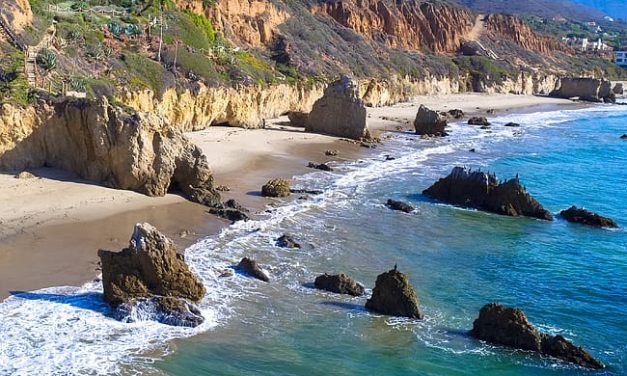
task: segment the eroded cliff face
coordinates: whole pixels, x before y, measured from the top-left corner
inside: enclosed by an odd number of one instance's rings
[[[505,38],[513,41],[520,46],[526,49],[534,50],[542,53],[551,54],[557,51],[568,53],[572,52],[569,47],[562,43],[557,39],[551,36],[539,34],[532,30],[530,26],[520,19],[512,15],[498,14],[491,14],[485,17],[485,24],[488,31],[499,38]]]
[[[33,16],[29,1],[27,0],[2,0],[0,8],[0,15],[3,19],[14,32],[19,33],[23,31],[26,27],[31,25],[33,20]],[[0,32],[0,40],[2,40],[3,36]]]
[[[452,53],[458,50],[461,42],[466,34],[472,29],[474,22],[474,16],[469,10],[459,7],[416,1],[395,2],[386,0],[342,0],[340,1],[323,1],[312,9],[314,13],[328,15],[340,24],[353,30],[372,41],[383,42],[389,47],[416,50],[428,49],[436,53]]]

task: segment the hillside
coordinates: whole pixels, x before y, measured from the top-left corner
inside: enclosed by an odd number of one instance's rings
[[[577,3],[578,0],[528,0],[522,1],[500,0],[455,0],[459,3],[479,12],[498,13],[506,13],[520,15],[527,15],[538,16],[544,18],[551,18],[560,16],[572,20],[580,21],[599,20],[604,17],[604,13],[598,8],[594,8],[588,5],[592,2],[588,0]]]

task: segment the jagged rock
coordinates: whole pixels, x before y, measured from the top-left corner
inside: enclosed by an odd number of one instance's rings
[[[320,133],[357,140],[365,137],[367,128],[366,120],[367,116],[367,112],[364,102],[360,99],[358,85],[357,83],[347,76],[343,75],[339,80],[331,84],[324,92],[324,96],[314,103],[312,110],[309,115],[306,128],[308,132]]]
[[[615,102],[615,95],[611,89],[611,82],[603,79],[585,78],[565,78],[567,77],[561,79],[558,87],[548,95],[554,97],[570,99],[569,98],[577,97],[581,100],[585,101],[600,102]]]
[[[618,226],[615,221],[609,218],[605,217],[582,208],[578,208],[575,206],[571,206],[569,209],[561,211],[560,215],[568,221],[597,227],[602,227],[617,228]]]
[[[292,126],[297,127],[306,128],[309,117],[309,113],[294,111],[290,111],[287,116]]]
[[[495,303],[491,303],[484,306],[480,311],[479,317],[474,322],[470,335],[481,340],[518,349],[537,352],[585,367],[598,369],[605,366],[580,347],[575,346],[560,335],[552,336],[539,332],[528,320],[524,312],[519,309],[506,307]]]
[[[339,151],[337,150],[326,150],[325,153],[326,156],[337,156],[339,155]]]
[[[30,179],[35,178],[35,175],[27,171],[23,171],[13,176],[17,179]]]
[[[315,280],[314,284],[317,289],[319,289],[341,294],[346,294],[354,296],[360,296],[364,295],[365,291],[364,287],[346,274],[333,275],[325,274],[318,276]]]
[[[411,213],[415,208],[412,206],[406,203],[401,201],[397,201],[390,199],[388,199],[386,205],[389,208],[393,210],[402,211],[406,213]]]
[[[627,139],[627,134],[624,134],[619,138],[623,139]]]
[[[271,281],[268,274],[258,265],[256,261],[246,257],[244,257],[238,265],[238,269],[247,274],[255,278],[267,282]]]
[[[421,319],[423,317],[420,311],[418,298],[406,275],[396,270],[396,268],[378,276],[376,282],[371,298],[366,301],[366,308],[379,313],[387,315],[398,316]]]
[[[295,239],[290,235],[285,234],[275,240],[275,244],[277,247],[286,248],[301,248],[301,246],[297,241],[296,243]]]
[[[488,118],[485,117],[472,117],[468,120],[468,124],[471,125],[475,125],[488,126],[492,124],[486,119]]]
[[[504,125],[506,127],[520,127],[520,124],[518,123],[513,122],[509,122]]]
[[[312,163],[314,162],[309,162],[308,166],[306,167],[316,169],[329,172],[334,170],[331,167],[324,163],[320,164]]]
[[[616,83],[612,91],[615,95],[623,95],[624,93],[624,87],[623,83]]]
[[[463,111],[459,109],[452,109],[448,111],[448,115],[455,119],[460,119],[464,117],[465,115]]]
[[[444,136],[446,135],[445,128],[447,125],[447,118],[437,111],[431,110],[424,105],[420,105],[414,123],[416,134],[421,135]]]
[[[422,192],[427,196],[450,204],[474,208],[503,215],[516,216],[527,216],[547,220],[552,220],[552,214],[544,209],[541,204],[528,194],[517,177],[501,183],[497,181],[496,176],[479,171],[472,171],[462,167],[455,167],[447,177],[439,179],[435,184]]]
[[[267,197],[288,197],[290,194],[290,182],[288,179],[280,178],[272,179],[262,186],[262,196]]]
[[[191,303],[186,300],[197,302],[205,295],[205,288],[199,279],[195,276],[177,253],[173,242],[147,223],[136,225],[128,247],[119,252],[114,252],[103,250],[98,251],[102,267],[102,279],[105,301],[114,308],[124,304],[127,309],[141,302],[149,301],[158,304],[155,311],[162,316],[169,317],[164,321],[173,322],[180,320],[186,323],[199,322],[186,318],[189,312],[194,313]]]
[[[223,204],[217,207],[212,208],[208,211],[210,213],[229,220],[233,223],[240,221],[247,221],[249,218],[247,214],[249,211],[234,200],[234,199],[230,199]]]

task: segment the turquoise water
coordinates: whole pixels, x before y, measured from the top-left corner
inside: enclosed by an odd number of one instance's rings
[[[334,173],[317,172],[296,178],[297,185],[327,190],[315,199],[279,202],[260,220],[236,224],[214,238],[204,240],[187,250],[186,260],[204,281],[209,293],[201,305],[208,323],[196,329],[174,328],[147,321],[125,325],[107,317],[108,309],[101,303],[99,282],[76,288],[49,288],[25,297],[14,296],[0,305],[0,375],[54,374],[231,375],[578,375],[627,375],[627,215],[626,184],[627,142],[618,138],[627,131],[627,107],[603,105],[591,109],[510,115],[495,118],[492,132],[461,124],[452,124],[450,138],[424,141],[409,133],[396,133],[373,156],[352,163],[336,164]],[[603,230],[567,223],[558,217],[554,222],[500,216],[428,202],[419,192],[457,165],[487,169],[504,178],[518,174],[530,192],[553,213],[576,203],[616,219],[621,229]],[[483,304],[495,301],[522,308],[533,323],[548,333],[561,334],[586,349],[609,366],[603,371],[587,371],[549,358],[481,343],[466,335]],[[314,290],[309,286],[318,274],[346,272],[371,289],[378,274],[396,265],[409,276],[419,296],[425,319],[420,321],[378,316],[363,309],[366,298],[353,298]],[[243,256],[252,256],[268,269],[273,281],[268,284],[238,275],[218,279],[223,269],[232,266]],[[284,233],[292,233],[304,247],[301,251],[275,248],[272,240]],[[392,211],[382,205],[389,197],[409,201],[418,208],[412,215]],[[522,123],[520,128],[503,127],[509,120]],[[398,157],[393,161],[383,161],[385,153]]]

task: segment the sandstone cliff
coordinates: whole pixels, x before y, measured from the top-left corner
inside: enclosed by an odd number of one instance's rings
[[[19,33],[23,31],[26,27],[32,24],[33,19],[33,15],[30,4],[28,0],[3,0],[0,9],[0,16],[14,32]],[[3,35],[0,31],[0,40],[2,40]]]
[[[551,36],[539,34],[532,30],[530,26],[520,19],[512,15],[498,14],[491,14],[485,17],[485,21],[486,27],[492,34],[502,38],[508,39],[513,41],[520,46],[526,49],[533,50],[546,54],[551,54],[557,52],[564,52],[571,53],[572,51],[569,47],[562,43],[556,38]]]

